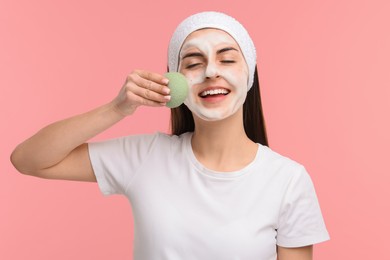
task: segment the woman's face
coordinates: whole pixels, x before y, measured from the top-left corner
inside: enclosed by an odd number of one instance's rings
[[[248,67],[237,43],[229,34],[221,30],[215,29],[203,29],[191,33],[186,39],[182,46],[180,53],[180,57],[179,72],[185,75],[189,83],[190,90],[187,98],[184,103],[191,110],[193,114],[204,120],[211,121],[220,120],[228,117],[234,114],[243,104],[246,98],[248,77]]]

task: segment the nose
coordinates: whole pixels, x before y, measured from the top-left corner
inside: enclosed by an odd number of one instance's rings
[[[209,62],[207,65],[205,73],[205,77],[208,79],[213,78],[218,78],[220,76],[218,70],[218,69],[215,63]]]

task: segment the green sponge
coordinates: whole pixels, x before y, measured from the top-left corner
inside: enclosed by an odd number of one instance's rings
[[[164,75],[164,76],[169,79],[168,88],[169,86],[170,90],[171,99],[170,101],[166,103],[166,106],[170,108],[174,108],[179,106],[183,103],[186,98],[188,94],[189,89],[187,80],[183,74],[176,72],[169,72]]]

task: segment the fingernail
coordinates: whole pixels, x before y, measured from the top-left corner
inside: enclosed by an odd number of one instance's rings
[[[165,78],[161,81],[165,84],[168,84],[169,83],[169,79]]]
[[[168,87],[164,87],[163,90],[164,93],[169,94],[170,93],[170,89]]]
[[[169,94],[168,96],[164,96],[164,99],[169,100],[171,99],[171,96]]]

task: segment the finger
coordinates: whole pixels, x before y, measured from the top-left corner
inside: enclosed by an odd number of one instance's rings
[[[167,95],[162,95],[158,93],[154,92],[149,89],[144,89],[144,93],[142,96],[142,91],[140,96],[147,100],[154,101],[152,102],[164,103],[168,102],[171,98],[171,96]]]
[[[158,107],[164,106],[166,105],[166,101],[162,102],[155,101],[144,98],[140,96],[137,96],[137,101],[136,99],[137,103],[138,103],[145,106]]]
[[[170,89],[165,85],[160,84],[150,80],[140,77],[134,79],[135,83],[139,86],[145,89],[152,90],[150,91],[158,93],[161,95],[166,95],[170,93]]]
[[[148,71],[142,70],[136,70],[135,72],[141,77],[145,79],[156,83],[162,85],[167,85],[169,81],[167,78],[160,74]]]
[[[152,89],[140,87],[137,85],[133,85],[129,86],[129,91],[141,98],[144,99],[159,103],[164,103],[168,102],[171,98],[169,95],[163,94],[158,93],[153,91]]]

